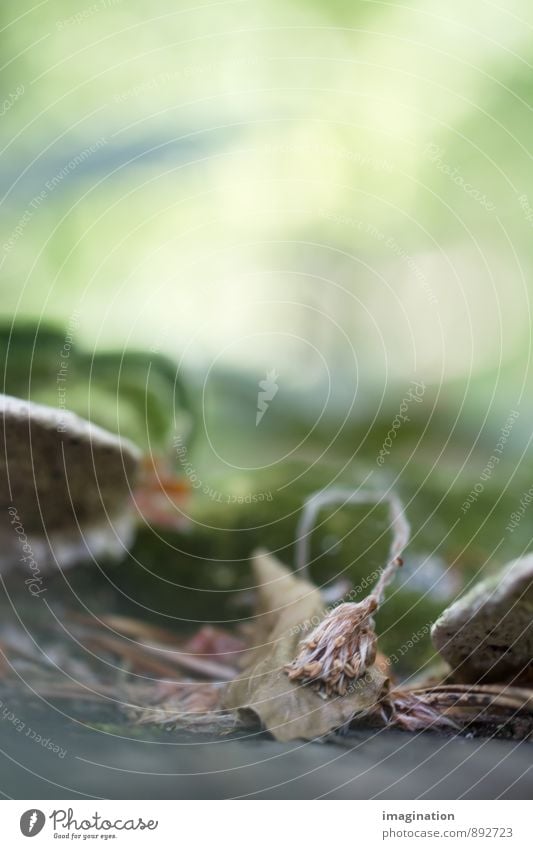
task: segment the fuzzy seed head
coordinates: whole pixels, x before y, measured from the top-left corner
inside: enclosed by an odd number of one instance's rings
[[[298,655],[285,669],[290,680],[310,685],[324,697],[346,694],[352,682],[363,676],[376,659],[377,640],[374,629],[374,622],[371,615],[377,608],[377,602],[373,595],[359,603],[344,603],[332,610],[307,638],[300,643]]]

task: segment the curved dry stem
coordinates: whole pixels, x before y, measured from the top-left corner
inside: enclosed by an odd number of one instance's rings
[[[410,528],[405,516],[401,502],[394,493],[383,493],[335,489],[316,493],[305,503],[298,530],[296,562],[298,570],[307,570],[310,534],[319,510],[327,504],[376,503],[386,500],[389,506],[389,514],[392,537],[388,560],[380,575],[372,593],[361,602],[341,604],[328,613],[307,639],[301,641],[296,658],[284,668],[290,680],[313,686],[324,697],[347,694],[351,682],[361,677],[373,665],[376,656],[377,640],[372,614],[383,601],[384,591],[403,562],[401,555],[409,540]]]
[[[403,505],[394,492],[369,490],[354,490],[342,488],[331,488],[313,493],[304,503],[302,514],[297,526],[295,564],[297,572],[302,572],[308,578],[308,569],[310,542],[311,534],[320,510],[327,506],[337,506],[341,507],[351,504],[380,504],[384,502],[388,504],[389,510],[390,529],[392,537],[387,562],[391,563],[400,558],[409,541],[410,535],[410,526],[405,516]],[[381,601],[381,593],[389,581],[380,585],[381,577],[376,586],[375,593]]]

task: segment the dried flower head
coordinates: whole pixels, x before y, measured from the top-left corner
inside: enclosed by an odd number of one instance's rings
[[[361,677],[368,668],[373,665],[376,657],[377,640],[371,615],[377,607],[377,600],[371,596],[358,604],[346,603],[340,605],[315,628],[310,637],[300,643],[298,656],[285,668],[289,679],[312,685],[322,696],[345,695],[351,682]]]
[[[308,538],[318,510],[327,503],[354,503],[388,501],[392,536],[388,563],[382,571],[373,592],[359,603],[344,603],[330,611],[307,638],[300,643],[297,656],[284,668],[290,680],[313,686],[324,697],[347,694],[351,682],[362,677],[375,662],[377,646],[374,621],[372,615],[382,601],[385,589],[397,570],[403,563],[401,555],[409,539],[409,526],[404,516],[402,505],[396,495],[388,493],[348,492],[342,490],[332,490],[316,494],[306,503],[299,529],[297,564],[299,569],[307,569]]]

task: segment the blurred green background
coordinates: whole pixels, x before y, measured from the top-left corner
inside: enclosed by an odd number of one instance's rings
[[[89,346],[153,345],[204,368],[215,358],[252,369],[283,356],[284,378],[296,380],[306,365],[314,377],[324,379],[324,363],[311,361],[308,348],[281,336],[296,333],[319,348],[329,365],[353,380],[354,365],[343,345],[343,329],[356,349],[361,381],[407,380],[415,371],[431,381],[452,380],[515,363],[516,387],[520,387],[529,345],[529,294],[531,226],[523,196],[532,204],[530,147],[532,34],[530,5],[513,1],[501,10],[486,2],[397,4],[373,2],[227,2],[203,4],[47,1],[26,9],[10,1],[2,3],[3,91],[1,178],[2,200],[2,314],[68,319],[82,312],[78,336]]]
[[[414,619],[405,634],[428,622],[419,595],[430,598],[432,615],[471,576],[526,551],[532,536],[528,513],[513,534],[505,528],[531,482],[531,315],[533,192],[531,161],[533,12],[528,2],[396,3],[311,0],[198,3],[54,0],[26,7],[9,0],[0,9],[2,47],[0,309],[3,324],[4,387],[12,392],[57,405],[57,370],[65,337],[72,346],[66,393],[67,406],[130,436],[149,450],[166,451],[192,486],[186,542],[139,540],[143,576],[147,562],[187,561],[194,575],[223,560],[230,572],[210,571],[205,583],[247,584],[240,565],[258,542],[291,559],[297,512],[309,491],[335,483],[398,488],[413,524]],[[361,530],[348,509],[316,531],[317,579],[322,581],[381,562],[386,524],[381,514]],[[421,403],[412,401],[382,465],[376,457],[414,380],[425,387]],[[278,389],[259,425],[256,421],[259,383],[275,370]],[[195,441],[188,449],[189,472],[172,452],[175,434],[189,433],[194,420]],[[517,413],[493,472],[481,478],[512,412]],[[154,611],[173,605],[164,581]],[[272,500],[246,503],[246,496],[268,492]],[[461,506],[479,483],[483,487],[466,511]],[[194,615],[216,618],[200,604]]]

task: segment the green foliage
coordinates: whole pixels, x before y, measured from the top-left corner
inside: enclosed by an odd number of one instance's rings
[[[0,327],[0,359],[4,364],[4,391],[9,394],[53,406],[64,406],[96,424],[129,438],[146,451],[157,455],[169,451],[173,434],[184,434],[192,429],[193,419],[189,398],[182,378],[175,364],[167,357],[158,353],[135,351],[89,353],[78,347],[69,333],[56,326],[27,323]]]

